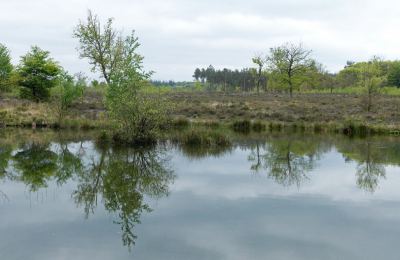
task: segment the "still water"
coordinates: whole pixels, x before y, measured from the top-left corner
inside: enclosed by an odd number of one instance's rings
[[[309,259],[400,259],[400,137],[377,137],[351,138],[340,135],[321,135],[298,133],[256,133],[235,136],[235,144],[230,148],[218,148],[180,147],[165,143],[156,146],[134,148],[99,145],[93,142],[92,133],[14,130],[0,133],[0,238],[0,259]]]

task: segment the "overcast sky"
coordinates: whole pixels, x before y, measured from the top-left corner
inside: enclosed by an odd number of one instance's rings
[[[100,75],[91,73],[87,60],[79,60],[77,50],[78,40],[71,37],[73,28],[80,19],[86,19],[88,7],[104,24],[109,17],[115,17],[114,28],[123,29],[126,36],[134,29],[141,45],[138,52],[145,56],[145,70],[154,70],[153,79],[183,81],[191,81],[194,69],[212,65],[216,68],[224,68],[239,69],[252,66],[251,59],[255,52],[262,52],[268,55],[269,48],[277,46],[289,41],[295,43],[303,42],[308,48],[313,50],[313,57],[323,64],[332,72],[342,69],[347,60],[362,61],[368,60],[374,54],[382,55],[389,60],[400,59],[400,1],[384,0],[338,0],[334,1],[320,0],[246,0],[219,1],[215,0],[192,1],[184,0],[149,0],[145,1],[129,0],[72,0],[68,1],[46,0],[0,0],[0,43],[4,44],[10,49],[14,64],[18,64],[20,56],[26,54],[32,45],[37,45],[44,50],[51,51],[51,57],[60,62],[63,67],[72,74],[82,70],[91,78],[96,78]]]

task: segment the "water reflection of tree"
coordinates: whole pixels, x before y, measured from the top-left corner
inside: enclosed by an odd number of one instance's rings
[[[4,149],[8,149],[6,154],[7,162],[5,163],[0,158],[0,172],[8,166],[11,161],[12,167],[10,171],[6,172],[7,178],[13,181],[22,182],[26,184],[29,188],[29,190],[34,192],[42,188],[48,187],[48,181],[53,179],[56,180],[59,186],[63,184],[75,174],[83,169],[83,165],[80,157],[70,152],[67,143],[58,143],[54,145],[55,151],[51,150],[51,143],[47,142],[32,142],[20,144],[19,151],[14,155],[12,155],[13,147],[2,146],[0,153],[2,153]]]
[[[338,149],[343,155],[346,159],[347,162],[352,161],[357,162],[356,173],[356,183],[358,188],[363,189],[368,193],[374,194],[379,185],[379,178],[386,178],[386,171],[384,166],[388,163],[387,161],[391,156],[387,154],[386,149],[382,149],[380,142],[374,142],[372,137],[368,137],[362,140],[350,141],[343,143],[339,149]]]
[[[122,238],[123,244],[131,248],[135,243],[136,236],[132,232],[133,227],[140,222],[140,217],[142,212],[150,212],[152,209],[144,201],[144,195],[155,198],[160,198],[164,196],[169,196],[169,186],[176,178],[170,162],[170,158],[167,154],[165,148],[159,147],[153,147],[136,149],[125,147],[116,148],[102,147],[98,147],[99,158],[93,160],[89,170],[80,175],[78,188],[72,194],[76,204],[85,207],[86,218],[96,208],[97,198],[101,194],[106,210],[112,213],[117,213],[120,220],[113,222],[120,225],[123,232]]]
[[[57,161],[58,157],[57,154],[49,149],[49,143],[42,143],[33,142],[29,143],[22,144],[20,148],[21,150],[14,155],[12,159],[13,161],[13,169],[18,173],[17,180],[25,183],[29,187],[31,191],[36,191],[43,187],[47,187],[47,181],[52,177],[54,173],[58,168]]]
[[[74,176],[74,174],[79,174],[84,168],[81,157],[72,153],[69,148],[68,141],[61,141],[56,145],[58,146],[57,151],[58,158],[57,159],[57,163],[59,167],[55,173],[54,178],[56,179],[59,186],[67,182],[66,181]]]
[[[286,187],[295,184],[299,187],[302,182],[309,179],[307,173],[316,167],[321,153],[324,152],[323,146],[319,145],[318,141],[314,141],[310,138],[296,138],[294,137],[278,138],[270,137],[265,144],[256,143],[253,148],[248,158],[249,161],[256,162],[251,166],[251,170],[256,174],[260,174],[263,170],[268,173],[268,177],[274,179],[277,183]],[[261,151],[260,145],[265,145]]]
[[[10,159],[12,157],[12,153],[14,149],[13,145],[12,145],[8,143],[0,143],[0,180],[6,173],[6,169],[8,168]]]

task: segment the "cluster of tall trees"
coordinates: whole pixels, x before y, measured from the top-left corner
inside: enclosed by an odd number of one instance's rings
[[[255,73],[252,68],[244,68],[239,71],[238,69],[232,70],[227,68],[221,69],[223,70],[216,69],[211,65],[207,68],[201,68],[203,69],[196,68],[192,77],[197,81],[201,82],[203,89],[209,91],[221,90],[224,91],[252,91],[257,83],[256,84],[256,80]],[[261,84],[266,91],[267,76],[264,72],[261,76],[263,80]]]

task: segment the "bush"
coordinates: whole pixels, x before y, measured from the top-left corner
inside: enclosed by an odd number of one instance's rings
[[[123,88],[119,89],[116,86],[117,91],[111,94],[112,98],[108,97],[107,104],[108,110],[109,108],[108,117],[111,119],[110,124],[115,132],[119,134],[118,142],[131,143],[140,143],[155,142],[161,135],[160,129],[164,126],[173,108],[173,106],[169,100],[165,90],[159,89],[142,89],[136,90],[133,88]],[[113,89],[111,85],[109,89]]]

